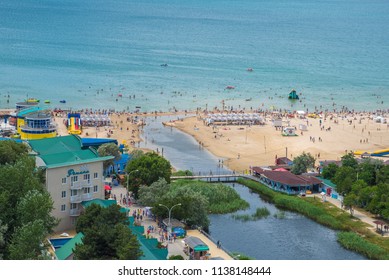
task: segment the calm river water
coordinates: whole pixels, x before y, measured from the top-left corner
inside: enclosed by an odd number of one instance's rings
[[[250,214],[260,207],[265,207],[272,213],[268,218],[255,221],[244,222],[233,219],[232,214],[218,215],[210,215],[210,234],[216,240],[220,240],[225,248],[233,252],[239,252],[257,259],[280,260],[309,260],[313,259],[320,260],[350,260],[365,259],[360,255],[344,249],[336,242],[336,232],[318,224],[303,216],[292,212],[285,211],[285,217],[280,219],[273,216],[280,211],[275,206],[262,200],[257,193],[253,193],[246,187],[238,184],[229,184],[251,205],[249,209],[236,212],[240,214]],[[215,174],[231,171],[219,167],[218,164],[221,159],[214,156],[205,149],[200,149],[196,141],[191,137],[173,128],[163,126],[160,122],[170,120],[173,117],[160,117],[156,118],[148,118],[143,135],[144,142],[140,145],[154,150],[163,151],[164,157],[168,159],[177,170],[191,170],[196,173],[211,171]]]

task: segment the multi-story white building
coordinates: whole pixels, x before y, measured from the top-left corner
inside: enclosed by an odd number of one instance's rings
[[[113,158],[112,156],[104,157],[99,157],[96,150],[90,147],[83,147],[81,140],[78,136],[72,135],[59,137],[48,138],[37,140],[30,140],[29,144],[36,157],[36,163],[38,167],[45,169],[46,179],[46,187],[52,198],[54,205],[53,216],[61,220],[54,230],[58,232],[74,229],[76,220],[80,214],[82,209],[81,204],[84,201],[89,201],[93,199],[105,199],[103,168],[103,162]]]

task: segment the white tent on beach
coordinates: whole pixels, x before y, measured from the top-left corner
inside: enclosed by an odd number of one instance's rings
[[[300,111],[296,111],[296,113],[299,119],[300,118],[305,118],[306,113],[304,112],[306,111],[298,110]]]
[[[295,136],[297,135],[294,127],[284,127],[282,133],[283,136]]]

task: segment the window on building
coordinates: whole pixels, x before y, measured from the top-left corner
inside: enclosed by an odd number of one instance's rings
[[[62,178],[62,184],[66,184],[67,182],[67,178],[65,177],[66,178]]]
[[[76,218],[75,217],[71,217],[71,224],[74,225],[76,224]]]
[[[75,203],[71,203],[70,208],[73,209],[78,209],[78,205]]]
[[[90,179],[90,174],[84,174],[83,179],[89,181]]]
[[[71,196],[75,196],[78,195],[78,194],[77,190],[71,190]]]
[[[96,184],[93,188],[93,192],[95,193],[98,192],[98,187]]]
[[[61,197],[64,198],[66,198],[66,191],[62,191],[61,193]]]
[[[98,178],[98,173],[96,171],[94,174],[94,179]]]
[[[62,205],[61,206],[61,210],[62,212],[66,211],[66,205],[64,204]]]
[[[72,176],[71,179],[71,184],[72,186],[74,182],[78,182],[78,176]]]
[[[90,193],[90,188],[84,188],[84,194]]]

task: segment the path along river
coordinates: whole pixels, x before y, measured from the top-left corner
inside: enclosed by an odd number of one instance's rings
[[[268,218],[255,221],[244,222],[233,219],[232,214],[216,215],[210,215],[210,233],[214,240],[220,240],[225,248],[233,252],[239,252],[257,259],[280,260],[333,260],[337,259],[344,260],[365,259],[360,255],[342,248],[336,240],[336,231],[324,227],[299,214],[285,211],[285,218],[276,218],[273,214],[281,212],[275,206],[262,200],[258,194],[252,192],[246,187],[239,184],[230,184],[250,205],[249,209],[234,214],[253,214],[257,208],[265,207],[272,213]],[[232,172],[219,166],[222,159],[214,156],[206,150],[199,147],[198,143],[190,136],[176,129],[162,126],[162,121],[172,120],[172,117],[147,118],[142,138],[144,139],[141,147],[157,150],[167,158],[177,170],[190,170],[196,173],[209,173],[211,169],[214,174]]]

